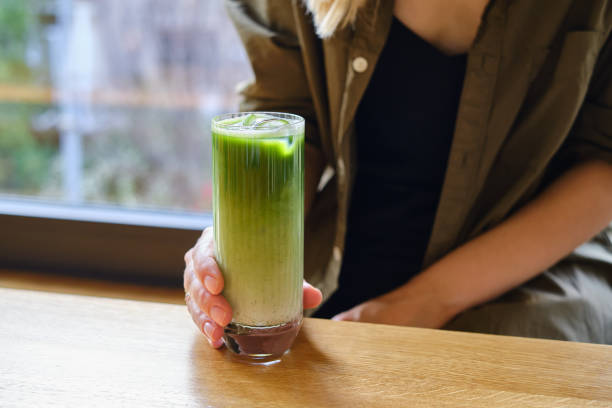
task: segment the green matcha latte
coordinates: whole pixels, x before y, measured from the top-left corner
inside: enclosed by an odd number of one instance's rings
[[[222,115],[214,118],[212,125],[213,167],[213,204],[216,258],[225,278],[224,295],[234,310],[232,323],[252,327],[271,327],[301,320],[302,314],[304,169],[304,121],[300,116],[278,113],[242,113]]]

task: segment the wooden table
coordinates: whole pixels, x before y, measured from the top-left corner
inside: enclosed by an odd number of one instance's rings
[[[180,288],[174,288],[157,285],[146,284],[142,282],[121,282],[89,277],[64,275],[66,274],[6,269],[0,268],[0,288],[8,288],[83,295],[155,302],[170,303],[184,305],[184,290]]]
[[[226,351],[212,350],[190,320],[184,306],[0,288],[0,407],[52,406],[71,407],[119,405],[129,407],[207,406],[266,407],[570,407],[612,407],[612,347],[607,346],[353,323],[307,319],[291,352],[278,364],[271,366],[251,366],[233,361]]]

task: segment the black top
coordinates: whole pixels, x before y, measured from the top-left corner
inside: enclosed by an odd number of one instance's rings
[[[446,168],[465,71],[466,55],[449,57],[422,39],[394,18],[389,36],[356,114],[357,171],[348,218],[346,244],[338,291],[315,313],[316,317],[329,317],[400,286],[420,271],[432,228]]]

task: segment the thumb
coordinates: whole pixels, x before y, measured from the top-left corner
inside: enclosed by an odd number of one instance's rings
[[[312,286],[308,282],[304,281],[303,284],[303,307],[306,309],[310,309],[319,306],[322,300],[322,294],[320,290]]]

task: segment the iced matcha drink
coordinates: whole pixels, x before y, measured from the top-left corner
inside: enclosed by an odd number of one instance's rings
[[[303,245],[304,121],[300,116],[277,113],[239,113],[219,116],[213,119],[212,128],[213,160],[213,204],[216,258],[225,278],[224,295],[234,310],[232,323],[226,329],[225,342],[229,349],[239,354],[255,357],[278,356],[288,349],[298,331],[302,315]]]

